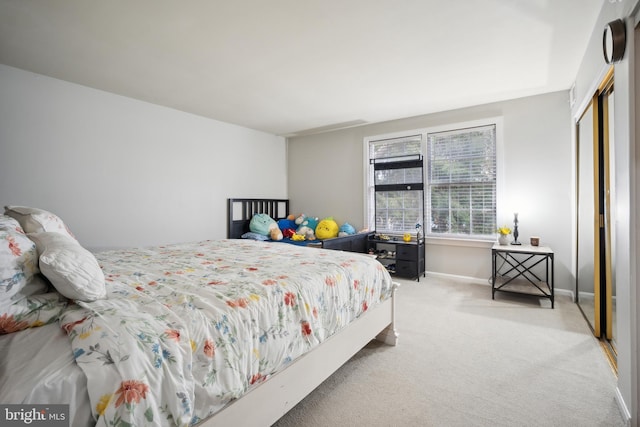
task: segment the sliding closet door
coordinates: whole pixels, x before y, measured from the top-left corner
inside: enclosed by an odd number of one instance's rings
[[[615,220],[616,216],[615,205],[612,201],[616,200],[615,193],[614,152],[615,148],[613,119],[614,115],[614,96],[613,75],[602,89],[599,96],[599,103],[601,111],[602,132],[603,174],[603,190],[602,188],[604,222],[602,231],[603,247],[603,259],[605,268],[603,277],[604,283],[603,289],[604,295],[602,307],[604,322],[602,336],[607,340],[614,356],[616,352],[615,341],[615,301],[616,291],[615,268],[616,264],[615,241]]]
[[[596,283],[595,278],[599,276],[597,257],[597,227],[598,223],[596,190],[597,182],[597,146],[593,146],[598,134],[597,123],[597,99],[594,99],[583,114],[577,124],[577,239],[577,283],[576,288],[577,302],[596,336],[600,336],[600,325],[599,310],[594,309],[599,305],[598,295],[595,291]]]
[[[610,201],[615,200],[614,165],[614,97],[613,68],[611,68],[577,124],[577,251],[576,288],[577,302],[593,331],[595,336],[600,338],[614,367],[616,366],[615,325],[615,267],[616,263],[615,242],[615,204]]]

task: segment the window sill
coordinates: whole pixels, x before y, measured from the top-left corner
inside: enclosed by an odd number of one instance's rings
[[[459,237],[443,237],[425,236],[425,244],[428,245],[456,246],[464,247],[491,248],[496,241],[495,239],[474,239]]]

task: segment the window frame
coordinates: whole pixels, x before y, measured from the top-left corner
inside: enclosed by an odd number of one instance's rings
[[[427,136],[429,134],[491,125],[495,125],[496,147],[496,223],[507,214],[505,207],[505,190],[506,182],[504,178],[506,166],[504,158],[503,116],[495,116],[482,119],[459,122],[454,122],[417,129],[370,136],[363,138],[364,184],[364,224],[371,230],[375,230],[375,209],[371,209],[371,197],[373,197],[372,183],[372,176],[370,168],[369,149],[369,143],[382,140],[402,138],[420,134],[423,142],[421,148],[424,161],[423,173],[424,189],[424,220],[429,221],[428,213],[429,199],[428,188],[429,184],[428,177]],[[483,245],[487,242],[495,242],[495,235],[475,235],[444,233],[431,233],[430,228],[423,225],[423,229],[427,243],[440,244],[470,246]]]

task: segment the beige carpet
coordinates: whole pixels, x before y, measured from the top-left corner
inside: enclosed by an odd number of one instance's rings
[[[602,351],[575,304],[567,296],[557,296],[553,311],[548,300],[500,294],[492,301],[490,286],[429,277],[418,282],[400,280],[397,309],[397,328],[400,335],[399,345],[393,348],[373,341],[276,423],[276,427],[340,426],[625,426],[614,398],[616,379]]]

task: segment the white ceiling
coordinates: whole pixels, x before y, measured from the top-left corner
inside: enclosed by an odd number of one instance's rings
[[[604,0],[124,0],[0,0],[0,63],[157,104],[278,135],[298,134],[325,127],[342,127],[364,122],[377,122],[566,89],[571,87]]]

